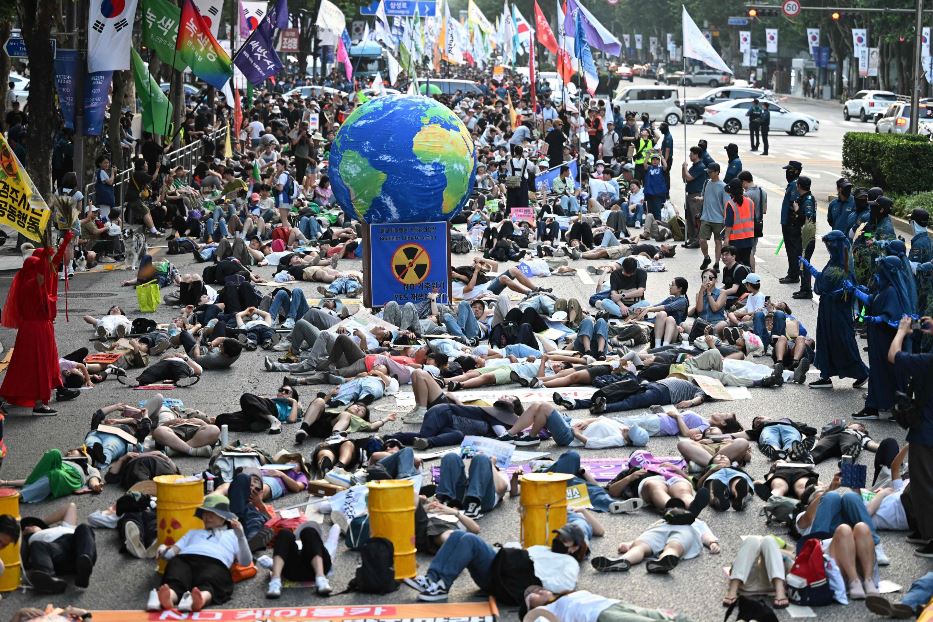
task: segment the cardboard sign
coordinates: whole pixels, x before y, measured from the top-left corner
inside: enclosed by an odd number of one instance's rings
[[[510,217],[513,223],[517,223],[523,220],[533,225],[535,224],[535,218],[534,209],[530,207],[513,207],[510,213]]]
[[[496,461],[497,466],[501,469],[505,469],[511,464],[511,460],[516,448],[512,444],[485,437],[473,436],[466,436],[463,440],[460,447],[461,456],[465,458],[469,458],[479,454],[493,457]]]
[[[568,486],[566,490],[567,502],[567,508],[576,510],[583,509],[591,509],[592,505],[589,497],[587,488],[585,484],[579,484],[572,486]]]

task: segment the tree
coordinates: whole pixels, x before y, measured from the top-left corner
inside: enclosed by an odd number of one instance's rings
[[[30,61],[30,83],[28,103],[29,119],[27,131],[28,147],[27,169],[40,194],[49,196],[52,187],[51,172],[51,158],[54,139],[54,129],[57,125],[56,110],[52,104],[55,100],[54,85],[55,70],[52,49],[49,42],[59,5],[58,0],[18,0],[19,20]]]

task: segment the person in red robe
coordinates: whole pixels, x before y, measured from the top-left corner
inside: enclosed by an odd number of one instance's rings
[[[2,314],[2,326],[17,329],[13,353],[0,390],[0,398],[13,406],[32,407],[35,414],[53,414],[57,412],[48,406],[54,388],[58,392],[57,397],[68,399],[73,396],[70,390],[63,388],[53,322],[57,313],[58,274],[65,252],[73,237],[73,233],[68,231],[54,255],[51,247],[38,249],[27,259],[14,278]]]

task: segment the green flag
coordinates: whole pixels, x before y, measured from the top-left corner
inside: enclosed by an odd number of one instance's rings
[[[151,75],[136,50],[131,47],[131,61],[137,96],[141,103],[143,111],[142,117],[143,123],[143,130],[155,134],[164,136],[171,135],[169,124],[171,120],[173,108],[166,95],[161,89],[158,83]]]
[[[153,50],[162,62],[169,65],[174,65],[175,69],[181,71],[185,69],[185,63],[176,56],[176,41],[180,23],[181,9],[173,2],[169,0],[142,0],[142,41],[149,49]]]

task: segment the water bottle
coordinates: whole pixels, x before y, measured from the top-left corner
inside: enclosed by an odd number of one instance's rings
[[[209,494],[213,492],[215,487],[213,474],[208,471],[205,471],[201,474],[204,480],[204,484],[205,494]]]
[[[229,431],[228,426],[229,425],[225,424],[221,426],[221,446],[226,447],[229,442]]]

